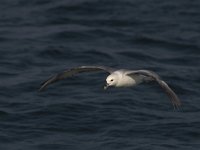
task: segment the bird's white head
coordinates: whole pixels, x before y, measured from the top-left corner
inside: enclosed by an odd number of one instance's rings
[[[104,89],[106,89],[111,86],[116,86],[118,81],[118,77],[117,74],[113,74],[109,75],[106,79],[106,86],[105,84]]]

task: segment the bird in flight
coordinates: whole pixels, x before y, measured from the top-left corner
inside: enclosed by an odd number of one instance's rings
[[[41,87],[40,87],[39,91],[43,91],[48,85],[60,80],[73,76],[79,73],[89,72],[104,71],[109,73],[109,74],[106,79],[106,84],[103,89],[107,89],[109,87],[128,87],[135,86],[143,82],[153,81],[157,82],[166,94],[168,95],[171,102],[174,107],[175,108],[179,108],[180,105],[181,107],[181,102],[180,100],[173,90],[169,87],[167,83],[160,78],[155,72],[147,70],[135,70],[119,69],[115,69],[110,67],[100,66],[82,66],[74,68],[73,68],[66,70],[51,77],[49,79],[42,83]]]

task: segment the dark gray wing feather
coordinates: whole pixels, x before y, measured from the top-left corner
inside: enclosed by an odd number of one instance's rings
[[[149,77],[153,80],[157,82],[169,97],[174,107],[175,108],[179,108],[177,107],[181,106],[181,102],[177,95],[174,92],[167,84],[167,83],[160,79],[160,77],[154,72],[146,70],[138,70],[134,71],[131,71],[126,74],[130,76],[135,75],[143,75],[149,78]]]
[[[40,87],[39,91],[43,91],[48,85],[60,80],[65,79],[65,78],[70,77],[76,74],[86,72],[104,71],[109,72],[107,73],[111,73],[115,70],[113,68],[102,66],[80,66],[82,67],[73,68],[57,74],[49,78],[49,79],[42,83],[41,87]]]

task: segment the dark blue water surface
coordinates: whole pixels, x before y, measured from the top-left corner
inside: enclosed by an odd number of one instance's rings
[[[0,0],[0,129],[0,150],[7,150],[127,150],[200,150],[200,35],[200,0],[171,0],[165,1],[155,0],[35,0]],[[45,92],[39,93],[38,89],[41,83],[52,75],[65,69],[83,65],[104,65],[118,68],[149,69],[158,73],[174,90],[183,102],[182,109],[174,111],[167,96],[161,90],[157,84],[143,84],[134,88],[122,89],[109,89],[104,92],[103,87],[107,74],[102,72],[98,73],[81,74],[50,86]]]

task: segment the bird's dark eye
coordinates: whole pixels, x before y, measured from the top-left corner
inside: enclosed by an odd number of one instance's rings
[[[109,80],[112,81],[113,81],[113,79]]]

